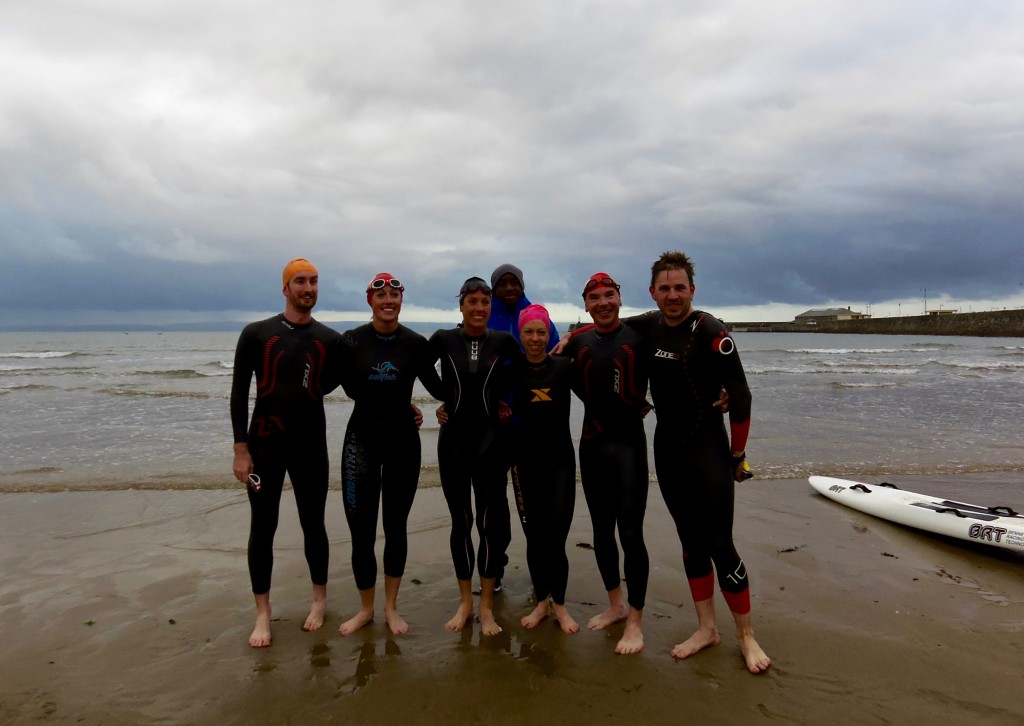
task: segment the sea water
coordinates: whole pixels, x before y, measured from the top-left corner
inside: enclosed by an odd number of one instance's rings
[[[1019,430],[1024,407],[1024,339],[823,334],[736,333],[736,340],[754,399],[748,456],[758,482],[820,474],[875,480],[914,476],[982,475],[1008,488],[1011,503],[1024,504],[1017,482],[1024,467],[1024,441]],[[232,435],[228,412],[232,362],[237,332],[0,332],[0,491],[45,491],[55,489],[113,489],[139,487],[176,489],[236,487],[231,471]],[[435,402],[418,383],[413,399],[424,411],[422,485],[437,485]],[[333,487],[338,487],[341,441],[353,403],[339,390],[326,398]],[[574,400],[572,429],[578,437],[583,406]],[[651,442],[656,416],[672,416],[672,411],[657,411],[647,423]],[[427,335],[441,325],[420,324],[409,326]]]

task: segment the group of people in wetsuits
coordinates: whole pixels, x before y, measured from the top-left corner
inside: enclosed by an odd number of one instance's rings
[[[340,385],[355,403],[344,438],[341,473],[345,512],[352,535],[352,567],[361,602],[360,611],[338,629],[346,635],[373,620],[377,570],[374,548],[379,507],[383,506],[385,619],[395,635],[409,629],[397,611],[397,596],[408,553],[406,525],[420,471],[419,412],[410,402],[415,378],[440,402],[438,456],[442,488],[451,516],[451,553],[460,595],[458,608],[445,628],[461,631],[474,617],[472,579],[475,568],[480,578],[479,622],[485,636],[502,631],[494,615],[494,593],[500,590],[511,531],[506,482],[511,472],[517,510],[527,541],[527,560],[537,605],[520,623],[533,629],[551,613],[566,634],[580,630],[565,604],[568,569],[565,547],[575,505],[576,460],[569,423],[570,399],[575,393],[585,406],[579,454],[581,480],[594,528],[594,550],[610,604],[587,624],[593,630],[626,621],[615,652],[627,654],[643,650],[642,615],[650,564],[642,530],[649,486],[643,417],[652,409],[646,398],[649,383],[656,411],[655,462],[660,485],[683,544],[684,565],[698,616],[698,630],[672,652],[683,659],[720,641],[713,604],[715,574],[732,613],[745,663],[752,673],[767,671],[770,661],[752,635],[748,576],[732,542],[733,486],[748,475],[744,451],[749,426],[750,396],[732,337],[716,318],[691,308],[693,265],[682,253],[666,253],[653,265],[650,291],[659,311],[619,320],[619,286],[604,272],[590,277],[583,291],[584,305],[595,323],[560,341],[545,308],[526,300],[521,270],[502,264],[490,279],[468,278],[458,292],[462,324],[425,338],[397,323],[405,287],[387,272],[377,275],[366,288],[372,322],[341,335],[312,319],[318,279],[314,266],[302,258],[289,262],[283,273],[284,314],[245,327],[237,345],[231,403],[235,443],[234,475],[247,486],[252,513],[248,561],[258,616],[249,644],[258,647],[271,644],[269,596],[272,544],[285,472],[295,491],[313,588],[313,602],[304,629],[315,630],[323,625],[326,600],[327,541],[323,523],[328,475],[323,396]],[[255,406],[248,422],[249,389],[254,376],[257,383]],[[726,400],[732,436],[726,432],[721,407]],[[619,569],[620,544],[627,588],[624,594]]]

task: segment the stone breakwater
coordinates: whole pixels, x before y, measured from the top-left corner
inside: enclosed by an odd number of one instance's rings
[[[822,322],[812,325],[787,322],[767,322],[727,323],[734,332],[792,332],[862,334],[947,335],[987,337],[1024,337],[1024,309],[999,311],[877,318],[854,320]]]

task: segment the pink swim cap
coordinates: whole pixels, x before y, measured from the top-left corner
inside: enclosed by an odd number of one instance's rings
[[[546,327],[550,328],[550,318],[548,312],[544,306],[537,304],[531,304],[523,309],[519,314],[518,323],[518,328],[521,332],[522,327],[527,323],[536,320],[542,321]]]

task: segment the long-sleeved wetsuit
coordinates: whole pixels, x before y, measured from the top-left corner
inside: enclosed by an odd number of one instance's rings
[[[476,525],[479,535],[479,550],[475,556],[481,577],[494,578],[500,576],[511,535],[507,494],[508,446],[498,424],[498,401],[506,399],[508,392],[508,365],[520,352],[514,337],[506,333],[487,331],[481,336],[467,336],[461,328],[437,331],[429,338],[434,354],[441,361],[441,376],[445,389],[444,404],[448,419],[441,429],[438,441],[438,460],[442,487],[452,518],[450,543],[457,579],[471,580],[474,568],[474,548],[471,534],[474,520],[471,494],[476,498]]]
[[[619,553],[615,538],[616,525],[623,551],[623,564],[629,605],[638,610],[644,607],[649,571],[649,558],[643,535],[643,522],[646,509],[649,483],[643,413],[646,406],[647,368],[641,349],[642,338],[633,330],[622,325],[612,332],[603,334],[593,330],[574,336],[563,353],[574,360],[574,390],[585,403],[584,421],[579,453],[582,484],[593,524],[595,556],[606,590],[610,591],[620,586]]]
[[[733,612],[749,613],[749,578],[732,539],[735,488],[731,450],[744,451],[749,429],[751,398],[736,346],[725,325],[706,312],[694,311],[679,325],[668,327],[660,313],[655,312],[623,320],[626,324],[641,333],[650,367],[651,391],[657,414],[654,448],[656,471],[663,497],[676,526],[683,549],[684,564],[694,601],[713,597],[714,574],[717,570],[719,586]],[[731,448],[721,412],[713,406],[723,386],[729,395],[729,415],[732,438]]]
[[[383,510],[384,547],[383,560],[385,576],[401,577],[404,573],[408,549],[406,526],[418,483],[421,455],[419,432],[416,428],[411,407],[412,391],[417,376],[433,397],[442,398],[444,389],[433,365],[434,358],[427,340],[419,334],[401,325],[394,332],[381,334],[370,323],[345,333],[342,338],[345,351],[341,380],[347,394],[355,403],[345,434],[341,464],[345,512],[352,538],[352,566],[357,589],[364,590],[375,587],[378,563],[374,552],[379,508]]]
[[[568,358],[548,356],[541,364],[531,364],[521,357],[512,367],[512,398],[514,415],[511,429],[513,472],[517,506],[527,542],[527,560],[538,604],[550,595],[555,604],[564,604],[569,567],[565,547],[574,512],[575,498],[575,456],[569,424],[572,390],[572,363]]]
[[[237,343],[230,401],[230,410],[235,443],[246,442],[253,462],[253,473],[261,477],[260,491],[248,488],[251,515],[248,560],[253,593],[262,594],[270,590],[273,561],[273,542],[278,522],[281,493],[286,472],[291,480],[304,538],[304,551],[313,584],[326,585],[329,553],[324,517],[329,475],[329,467],[323,397],[337,385],[333,373],[333,357],[339,355],[339,333],[315,321],[300,325],[292,324],[282,314],[244,327]],[[249,389],[254,375],[256,379],[256,397],[250,424],[248,420]]]

